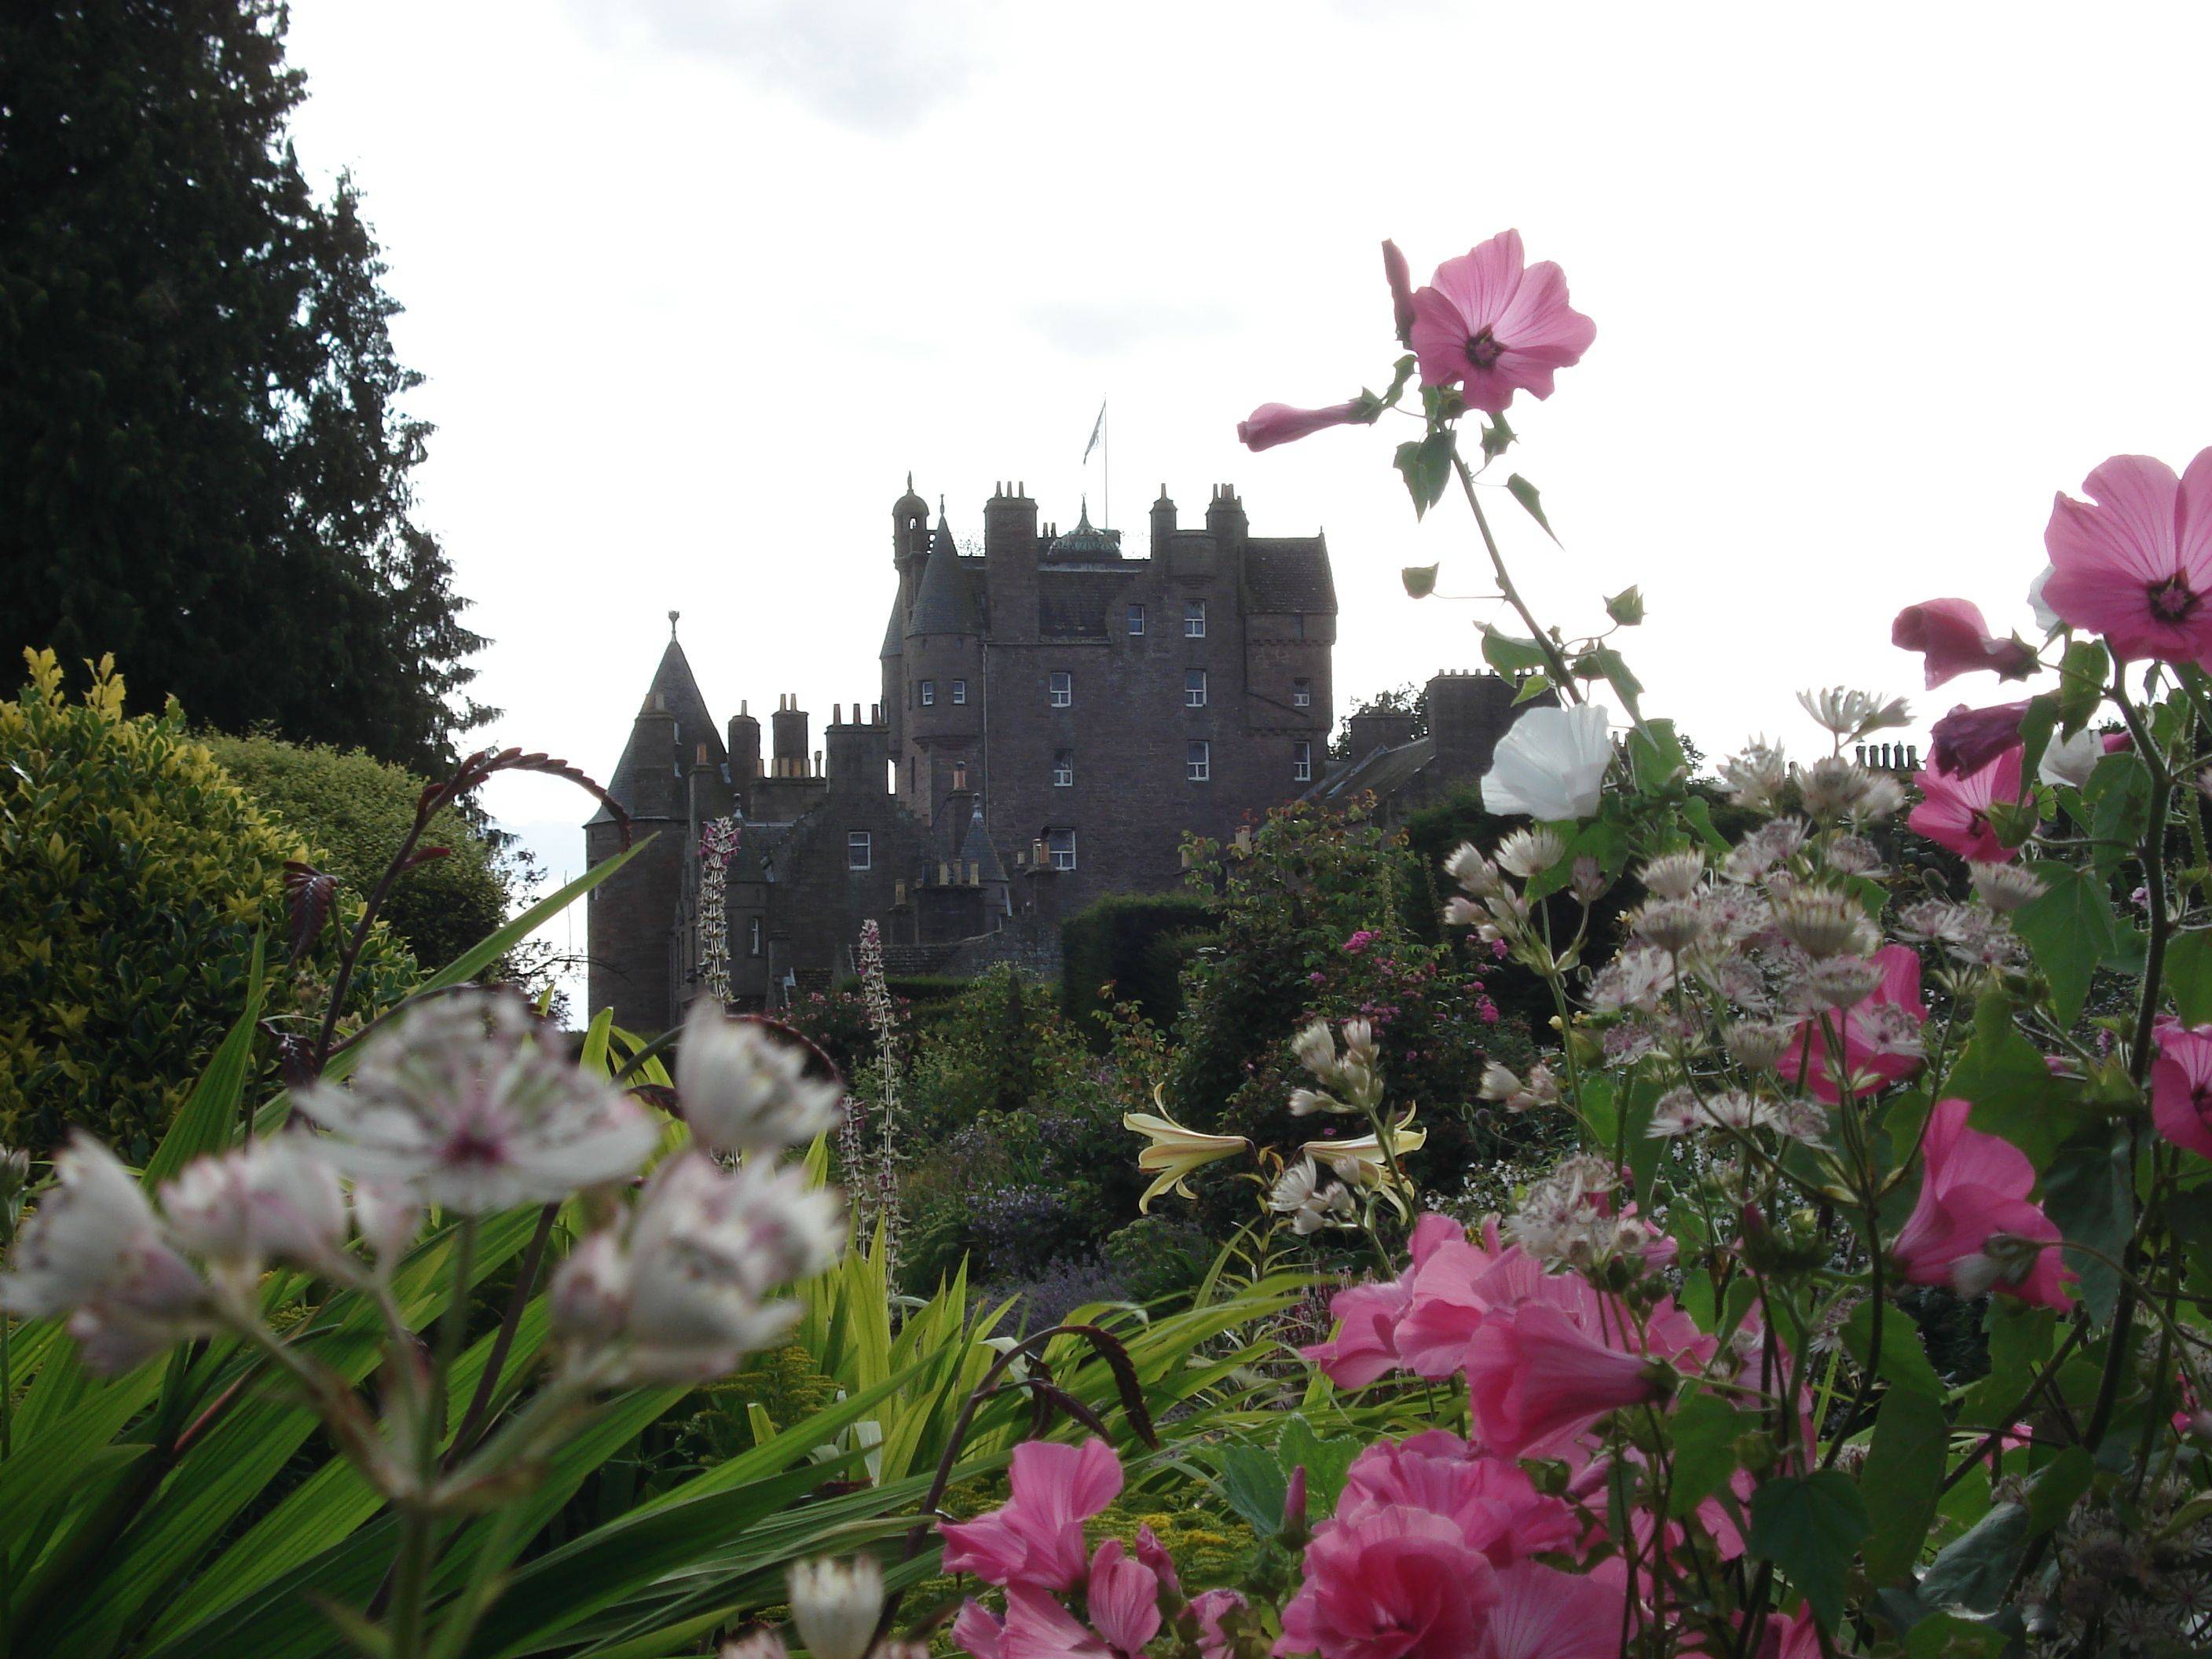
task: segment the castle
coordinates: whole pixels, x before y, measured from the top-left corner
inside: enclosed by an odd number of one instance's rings
[[[910,479],[891,513],[896,581],[871,706],[836,704],[820,750],[810,748],[809,714],[786,696],[769,714],[769,750],[747,705],[718,730],[674,628],[608,788],[650,845],[589,896],[588,1005],[634,1031],[665,1030],[707,986],[742,1006],[777,1007],[797,989],[848,976],[861,923],[875,920],[899,971],[969,974],[1002,960],[1046,969],[1056,961],[1060,920],[1103,894],[1166,890],[1180,879],[1186,831],[1225,839],[1267,807],[1306,796],[1335,800],[1353,773],[1418,795],[1448,776],[1479,775],[1510,717],[1511,688],[1489,676],[1446,676],[1431,684],[1431,735],[1416,739],[1401,716],[1356,720],[1354,763],[1325,777],[1338,605],[1324,538],[1254,537],[1233,488],[1215,488],[1200,526],[1183,527],[1164,489],[1151,508],[1147,557],[1125,556],[1118,532],[1079,522],[1059,534],[1018,484],[999,486],[985,506],[981,554],[957,546],[941,504],[934,526]],[[620,849],[615,815],[603,810],[585,826],[592,864]]]

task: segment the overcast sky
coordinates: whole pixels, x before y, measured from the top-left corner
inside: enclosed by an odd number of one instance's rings
[[[1258,534],[1328,532],[1341,603],[1339,700],[1477,661],[1478,606],[1407,601],[1398,568],[1443,560],[1446,588],[1478,586],[1480,550],[1451,501],[1418,526],[1389,459],[1409,421],[1249,455],[1234,425],[1259,402],[1331,403],[1386,380],[1395,351],[1376,244],[1395,235],[1422,281],[1435,263],[1508,226],[1564,268],[1596,343],[1548,403],[1516,402],[1515,466],[1540,486],[1564,552],[1522,520],[1504,529],[1537,613],[1575,630],[1597,625],[1601,595],[1640,581],[1650,621],[1626,641],[1650,699],[1716,755],[1756,732],[1807,738],[1790,694],[1814,681],[1917,693],[1917,665],[1887,643],[1899,605],[1955,593],[2022,629],[2051,497],[2114,452],[2185,461],[2212,438],[2203,92],[2212,12],[2196,5],[1619,5],[927,0],[294,0],[290,57],[309,79],[295,131],[312,172],[353,168],[390,262],[402,359],[428,376],[416,406],[440,428],[420,477],[422,520],[441,535],[486,635],[479,694],[507,711],[490,733],[609,773],[665,637],[671,608],[717,717],[794,691],[814,714],[878,693],[876,653],[893,586],[889,510],[907,475],[969,536],[995,479],[1017,478],[1064,526],[1103,481],[1079,461],[1101,398],[1111,399],[1113,518],[1136,542],[1162,481],[1193,522],[1216,480],[1235,482]],[[511,780],[489,801],[562,871],[580,867],[585,800],[544,780]],[[1933,705],[1999,700],[1988,680],[1944,687]]]

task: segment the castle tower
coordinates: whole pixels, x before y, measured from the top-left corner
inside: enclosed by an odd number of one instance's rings
[[[669,922],[680,908],[690,824],[691,774],[696,766],[719,774],[728,757],[675,633],[678,613],[670,612],[671,636],[633,723],[633,731],[608,784],[608,793],[631,816],[633,841],[652,840],[625,867],[594,890],[587,901],[588,1005],[593,1010],[611,1006],[616,1024],[635,1032],[658,1033],[673,1022],[680,982],[672,963]],[[595,864],[620,852],[621,840],[614,815],[603,807],[585,826],[587,861]]]
[[[982,695],[981,634],[973,562],[960,559],[941,507],[902,641],[902,663],[905,678],[902,720],[909,763],[899,780],[900,797],[908,809],[933,823],[947,794],[956,765],[981,776],[980,740]]]

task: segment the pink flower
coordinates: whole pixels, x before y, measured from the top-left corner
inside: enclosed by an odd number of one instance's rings
[[[1846,1072],[1856,1090],[1885,1087],[1914,1073],[1923,1063],[1917,1034],[1929,1012],[1920,995],[1920,959],[1909,947],[1891,944],[1878,951],[1871,959],[1883,967],[1883,978],[1872,993],[1843,1013],[1840,1036]],[[1822,1102],[1835,1105],[1840,1097],[1822,1027],[1833,1015],[1801,1021],[1777,1066],[1782,1078],[1795,1082],[1802,1072],[1807,1089]]]
[[[1006,1615],[1000,1645],[1000,1659],[1113,1659],[1106,1642],[1068,1613],[1050,1594],[1037,1585],[1018,1582],[1008,1587]]]
[[[1091,1620],[1109,1648],[1122,1655],[1136,1654],[1158,1634],[1163,1620],[1158,1606],[1160,1581],[1154,1570],[1142,1561],[1130,1559],[1118,1539],[1102,1543],[1092,1561],[1088,1583],[1087,1607]]]
[[[1087,1556],[1082,1522],[1105,1508],[1121,1488],[1123,1476],[1118,1458],[1107,1443],[1093,1436],[1079,1446],[1038,1441],[1024,1442],[1014,1449],[1010,1480],[1012,1497],[1002,1508],[966,1522],[947,1522],[939,1528],[944,1540],[943,1567],[947,1573],[969,1572],[995,1585],[1036,1584],[1059,1590],[1071,1589],[1085,1579]]]
[[[1397,1281],[1357,1284],[1336,1293],[1331,1301],[1330,1314],[1339,1328],[1333,1339],[1300,1350],[1301,1355],[1318,1366],[1340,1388],[1362,1388],[1401,1365],[1396,1340],[1397,1327],[1412,1304],[1412,1287],[1424,1261],[1449,1239],[1465,1240],[1462,1228],[1449,1217],[1429,1213],[1417,1222],[1410,1241],[1411,1265]]]
[[[1929,762],[1934,770],[1949,776],[1960,776],[1977,772],[1997,758],[2005,750],[2021,744],[2021,728],[2028,704],[2024,701],[1978,709],[1959,704],[1931,726]]]
[[[1414,1292],[1395,1338],[1405,1367],[1431,1380],[1449,1376],[1464,1365],[1469,1346],[1486,1315],[1493,1309],[1513,1306],[1539,1293],[1544,1276],[1542,1266],[1516,1246],[1498,1249],[1493,1224],[1486,1226],[1484,1243],[1479,1246],[1462,1236],[1440,1241],[1416,1278]]]
[[[2019,640],[1991,637],[1981,612],[1970,602],[1957,599],[1939,599],[1910,605],[1899,612],[1893,623],[1893,644],[1899,648],[1924,653],[1925,685],[1931,690],[1963,673],[1990,670],[2002,679],[2027,678],[2038,665],[2034,651]]]
[[[1508,230],[1437,268],[1431,285],[1414,293],[1410,339],[1425,386],[1461,385],[1467,406],[1493,415],[1502,414],[1519,390],[1541,399],[1552,394],[1555,369],[1577,363],[1595,338],[1595,323],[1570,307],[1563,272],[1550,260],[1524,269],[1524,253],[1518,231]]]
[[[1358,422],[1371,423],[1374,416],[1367,401],[1356,399],[1321,409],[1303,409],[1273,402],[1259,406],[1237,428],[1237,439],[1255,453],[1295,441],[1334,426]]]
[[[1615,1305],[1609,1319],[1616,1341],[1591,1331],[1559,1306],[1533,1302],[1486,1320],[1466,1363],[1472,1413],[1485,1446],[1503,1457],[1547,1456],[1560,1451],[1601,1417],[1626,1407],[1661,1402],[1670,1395],[1673,1386],[1662,1370],[1644,1355],[1620,1346],[1632,1340],[1625,1313]]]
[[[970,1598],[963,1602],[951,1626],[952,1640],[975,1659],[1003,1659],[1004,1621],[977,1601]]]
[[[2212,448],[2199,453],[2179,480],[2164,462],[2142,456],[2113,456],[2089,475],[2083,487],[2094,503],[2057,495],[2045,536],[2053,570],[2043,586],[2043,599],[2066,623],[2102,634],[2116,657],[2197,662],[2212,656]]]
[[[2159,1133],[2171,1142],[2207,1158],[2212,1158],[2212,1025],[2190,1028],[2175,1022],[2160,1022],[2156,1036],[2158,1056],[2152,1069],[2154,1120]]]
[[[1416,314],[1407,261],[1393,240],[1387,240],[1382,244],[1386,279],[1392,296],[1394,330],[1401,345],[1409,345]]]
[[[1189,1607],[1198,1623],[1198,1644],[1204,1659],[1224,1659],[1231,1641],[1221,1623],[1225,1613],[1248,1606],[1245,1596],[1233,1589],[1218,1589],[1205,1591],[1192,1600]]]
[[[1399,1505],[1441,1515],[1458,1526],[1466,1542],[1496,1566],[1504,1567],[1533,1554],[1576,1550],[1582,1531],[1573,1510],[1562,1498],[1539,1493],[1526,1472],[1446,1431],[1435,1429],[1400,1442],[1380,1442],[1364,1449],[1352,1465],[1336,1511],[1337,1521],[1349,1522],[1378,1509]]]
[[[1987,811],[1994,803],[2016,804],[2021,800],[2021,748],[2014,744],[1982,769],[1961,777],[1950,777],[1933,768],[1924,768],[1915,776],[1924,799],[1911,810],[1907,822],[1912,830],[1972,861],[1998,863],[2012,860],[2018,849],[2004,847],[1990,823]]]
[[[2062,1281],[2069,1276],[2054,1249],[2062,1235],[2029,1198],[2036,1177],[2027,1155],[2006,1139],[1967,1127],[1971,1103],[1952,1097],[1933,1106],[1923,1140],[1924,1173],[1918,1200],[1890,1249],[1908,1283],[1948,1285],[1970,1295],[1994,1290],[2064,1311],[2072,1305]]]
[[[1626,1591],[1613,1573],[1575,1574],[1531,1563],[1521,1563],[1498,1572],[1495,1583],[1498,1601],[1488,1615],[1475,1659],[1610,1659],[1620,1651],[1626,1627]]]
[[[1495,1573],[1486,1559],[1467,1545],[1455,1524],[1443,1516],[1400,1506],[1387,1506],[1350,1522],[1333,1522],[1320,1530],[1304,1554],[1304,1583],[1283,1611],[1279,1654],[1318,1653],[1325,1659],[1468,1659],[1485,1613],[1499,1601]]]

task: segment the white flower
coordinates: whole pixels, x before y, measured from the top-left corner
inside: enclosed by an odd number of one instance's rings
[[[1243,1136],[1209,1133],[1188,1129],[1162,1114],[1133,1112],[1123,1115],[1123,1127],[1146,1137],[1148,1143],[1137,1159],[1139,1170],[1154,1176],[1153,1181],[1139,1200],[1139,1214],[1147,1213],[1152,1199],[1170,1190],[1188,1199],[1197,1196],[1188,1182],[1191,1173],[1210,1163],[1247,1150],[1251,1143]],[[1155,1088],[1155,1101],[1163,1102],[1164,1088]],[[1294,1097],[1292,1111],[1300,1109]]]
[[[2047,744],[2038,769],[2040,781],[2057,786],[2085,787],[2105,751],[2100,736],[2086,727],[2068,738],[2053,738]]]
[[[1702,849],[1692,848],[1662,854],[1648,861],[1639,872],[1641,880],[1655,896],[1663,899],[1683,899],[1697,889],[1705,872],[1705,857]]]
[[[1290,1218],[1294,1232],[1304,1237],[1328,1224],[1350,1224],[1357,1214],[1357,1206],[1350,1188],[1338,1182],[1322,1190],[1319,1170],[1310,1157],[1302,1157],[1298,1162],[1287,1167],[1269,1191],[1268,1207]]]
[[[2034,872],[2013,865],[1977,863],[1969,864],[1969,878],[1976,892],[1990,910],[2002,915],[2017,909],[2041,896],[2048,890],[2045,880]]]
[[[1566,852],[1565,843],[1557,832],[1547,828],[1517,830],[1506,836],[1497,848],[1496,863],[1510,873],[1525,880],[1547,870],[1558,863]]]
[[[1758,811],[1771,811],[1776,805],[1789,779],[1790,768],[1783,748],[1761,738],[1752,741],[1742,752],[1725,761],[1719,770],[1722,781],[1731,791],[1731,800],[1737,805]]]
[[[1498,744],[1489,769],[1480,782],[1484,809],[1498,814],[1524,814],[1542,823],[1585,818],[1596,812],[1603,779],[1613,757],[1605,709],[1587,702],[1569,708],[1538,707],[1525,709]]]
[[[2047,563],[2032,581],[2027,590],[2027,598],[2039,626],[2047,636],[2063,625],[2063,618],[2047,604],[2044,596],[2045,586],[2055,573],[2055,567]]]
[[[556,1202],[584,1188],[633,1175],[656,1147],[660,1132],[644,1109],[607,1081],[588,1075],[541,1038],[539,1024],[511,998],[494,997],[425,1004],[370,1041],[348,1089],[319,1083],[298,1099],[298,1110],[329,1132],[320,1148],[330,1162],[354,1179],[391,1182],[413,1201],[468,1213],[488,1213],[528,1201]]]
[[[1325,1079],[1335,1069],[1336,1054],[1334,1042],[1325,1020],[1316,1019],[1300,1030],[1292,1041],[1293,1054],[1304,1069],[1318,1078]]]
[[[787,1576],[790,1612],[811,1659],[863,1659],[868,1651],[884,1600],[881,1565],[871,1556],[844,1560],[818,1560],[793,1565]]]
[[[1413,1127],[1413,1113],[1410,1109],[1391,1129],[1390,1152],[1387,1157],[1376,1133],[1345,1140],[1317,1139],[1303,1144],[1298,1150],[1303,1158],[1310,1158],[1331,1170],[1341,1182],[1358,1188],[1382,1188],[1389,1178],[1391,1158],[1401,1159],[1425,1145],[1426,1129]]]
[[[289,1131],[223,1154],[196,1159],[161,1189],[162,1210],[175,1243],[202,1256],[258,1274],[264,1261],[274,1259],[314,1269],[328,1263],[343,1243],[347,1223],[344,1200],[337,1174],[319,1155],[309,1134]]]
[[[352,1183],[350,1194],[356,1231],[381,1269],[397,1260],[412,1245],[422,1227],[423,1212],[401,1188],[385,1183],[357,1181]]]
[[[1815,722],[1846,742],[1881,729],[1908,726],[1911,722],[1910,707],[1902,697],[1883,702],[1872,695],[1843,687],[1799,692],[1797,701]]]
[[[677,1073],[678,1094],[696,1140],[714,1152],[752,1153],[803,1145],[836,1126],[843,1092],[836,1082],[805,1076],[806,1053],[797,1042],[778,1040],[757,1020],[726,1018],[708,998],[695,1001],[683,1032]]]
[[[83,1347],[85,1361],[97,1371],[118,1373],[206,1326],[210,1307],[206,1285],[171,1245],[138,1183],[106,1147],[78,1131],[54,1161],[58,1182],[24,1223],[6,1274],[0,1277],[0,1308],[25,1319],[70,1314],[69,1329]]]
[[[595,1345],[611,1342],[620,1334],[627,1320],[630,1285],[629,1264],[614,1232],[601,1231],[581,1238],[554,1274],[549,1295],[549,1313],[555,1333],[566,1339]]]

